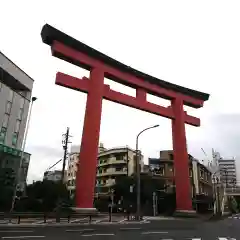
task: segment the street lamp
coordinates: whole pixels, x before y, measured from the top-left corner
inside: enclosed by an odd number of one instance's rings
[[[136,138],[136,167],[137,183],[137,192],[136,190],[137,194],[137,220],[140,220],[140,216],[141,200],[141,190],[140,183],[141,185],[140,178],[140,161],[139,157],[138,144],[139,136],[144,132],[153,128],[159,127],[159,125],[155,125],[144,129],[140,132],[138,134]]]
[[[27,121],[25,131],[23,138],[22,146],[21,147],[21,151],[19,167],[17,172],[15,188],[14,187],[14,192],[12,202],[10,213],[11,212],[14,210],[15,203],[17,196],[16,197],[18,189],[20,186],[19,181],[20,181],[22,166],[23,162],[24,154],[26,143],[29,127],[29,125],[31,117],[33,104],[37,99],[36,97],[32,97],[30,102],[30,106]]]

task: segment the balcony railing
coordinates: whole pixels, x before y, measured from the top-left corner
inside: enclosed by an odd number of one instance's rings
[[[104,172],[100,173],[97,173],[97,177],[109,176],[114,175],[120,175],[127,174],[127,169],[125,169],[118,171],[113,168],[114,169],[112,169],[109,171]]]
[[[114,165],[121,164],[126,164],[127,162],[126,158],[124,158],[120,160],[119,160],[114,157],[112,157],[108,159],[107,158],[106,162],[102,162],[102,163],[99,162],[98,166],[100,167],[110,165],[116,164]]]

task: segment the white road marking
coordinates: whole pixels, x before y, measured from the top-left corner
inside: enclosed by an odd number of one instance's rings
[[[150,234],[167,234],[169,232],[142,232],[141,234],[145,235]]]
[[[31,223],[34,224],[44,224],[44,220],[40,220],[36,222]],[[55,219],[48,219],[47,218],[46,223],[51,223],[55,221]]]
[[[120,230],[140,230],[142,228],[129,228],[125,227],[127,228],[120,228]]]
[[[229,238],[224,237],[220,237],[217,239],[222,240],[228,240]],[[231,238],[230,239],[234,240],[235,239]]]
[[[121,223],[127,220],[128,219],[125,219],[118,221],[118,223]]]
[[[97,220],[93,223],[98,223],[103,221],[109,219],[108,217],[98,220]]]
[[[0,224],[4,224],[10,222],[7,220],[0,220]]]
[[[81,219],[76,219],[69,222],[72,223],[79,222],[83,220],[87,220],[89,218],[88,217]]]
[[[45,238],[45,236],[5,236],[7,237],[2,237],[2,239],[19,239],[34,238]]]
[[[80,235],[85,237],[98,236],[113,236],[116,234],[110,233],[105,233],[107,234],[101,233],[103,234],[86,234]]]
[[[89,231],[93,231],[96,229],[68,229],[64,231],[69,232],[80,232]]]
[[[0,231],[0,233],[27,233],[34,232],[34,230],[7,230],[3,231]]]

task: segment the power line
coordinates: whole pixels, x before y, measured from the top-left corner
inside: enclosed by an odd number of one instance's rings
[[[59,160],[54,164],[52,166],[48,167],[46,171],[48,171],[58,164],[58,163],[62,161],[62,159]]]

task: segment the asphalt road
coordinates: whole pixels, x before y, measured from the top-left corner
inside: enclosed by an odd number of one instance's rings
[[[88,225],[70,226],[72,225],[56,227],[50,226],[29,227],[11,226],[13,227],[5,226],[0,227],[0,233],[1,239],[26,239],[33,240],[42,239],[50,240],[59,239],[65,240],[69,239],[73,240],[90,238],[94,240],[98,240],[102,239],[106,240],[110,239],[111,240],[121,239],[128,240],[136,239],[169,240],[173,239],[180,240],[191,240],[189,239],[198,240],[224,240],[228,239],[229,240],[240,239],[240,218],[234,217],[236,218],[230,218],[216,222],[203,222],[195,219],[181,220],[171,220],[151,221],[150,223],[140,224],[122,224]]]

